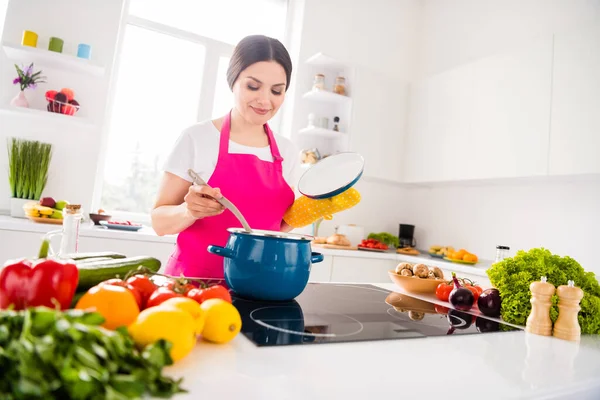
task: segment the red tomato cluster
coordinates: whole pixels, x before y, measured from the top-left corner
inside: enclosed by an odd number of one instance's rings
[[[441,283],[437,286],[436,291],[436,297],[440,300],[445,301],[449,301],[449,296],[451,292],[454,288],[454,284],[451,282],[447,283]],[[474,297],[474,304],[477,304],[477,300],[480,294],[482,293],[483,289],[479,286],[463,281],[462,286],[468,289],[473,293]]]
[[[387,250],[388,248],[389,247],[385,244],[380,242],[380,241],[373,239],[363,239],[359,245],[359,247],[369,248]]]
[[[205,301],[212,298],[217,298],[222,299],[230,303],[232,302],[228,289],[220,285],[215,285],[204,288],[198,288],[184,279],[174,279],[170,280],[163,286],[157,286],[149,276],[137,274],[130,277],[125,280],[115,278],[102,282],[106,284],[125,287],[132,293],[138,304],[140,310],[156,306],[171,298],[178,297],[187,297],[192,299],[200,304]]]

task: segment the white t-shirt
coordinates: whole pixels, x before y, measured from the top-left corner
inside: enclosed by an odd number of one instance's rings
[[[187,172],[190,167],[201,176],[205,182],[208,182],[214,171],[218,160],[220,137],[220,132],[214,125],[210,119],[193,125],[185,129],[177,140],[164,165],[164,171],[174,174],[188,181],[192,181]],[[295,189],[301,173],[299,153],[293,143],[288,139],[279,135],[274,135],[280,154],[283,159],[282,166],[283,176],[288,185]],[[256,147],[246,146],[229,140],[229,153],[240,154],[253,154],[263,161],[273,162],[270,146],[262,147]]]

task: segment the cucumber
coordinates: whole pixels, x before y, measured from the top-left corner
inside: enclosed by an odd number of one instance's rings
[[[77,264],[79,272],[79,281],[77,291],[84,291],[94,286],[103,281],[117,277],[123,278],[129,272],[137,269],[140,265],[153,272],[157,272],[160,268],[161,264],[160,260],[152,257],[144,256],[137,256],[124,258],[108,260],[92,261]]]
[[[101,252],[96,252],[76,253],[68,254],[65,258],[72,259],[70,260],[76,261],[103,257],[101,258],[122,259],[127,257],[123,254],[109,251],[105,251]]]
[[[110,257],[98,257],[96,258],[86,258],[81,260],[75,261],[75,264],[78,265],[95,262],[104,261],[109,261],[114,259]]]

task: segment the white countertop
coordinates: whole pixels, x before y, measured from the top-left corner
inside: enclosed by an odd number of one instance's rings
[[[169,375],[184,378],[183,386],[189,393],[174,397],[180,399],[214,398],[223,399],[384,399],[503,399],[600,399],[600,336],[583,336],[580,344],[549,337],[538,336],[519,331],[455,336],[324,344],[257,347],[240,333],[232,342],[225,345],[199,343],[191,354],[166,370]],[[378,284],[382,288],[398,292],[398,288],[392,284]]]

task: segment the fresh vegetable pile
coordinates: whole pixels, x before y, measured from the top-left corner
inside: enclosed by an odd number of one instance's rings
[[[184,391],[180,386],[181,382],[162,375],[162,368],[173,363],[169,353],[172,344],[160,339],[139,351],[125,328],[113,331],[98,326],[105,320],[100,314],[78,310],[57,311],[42,306],[21,311],[0,310],[0,368],[2,375],[0,382],[0,399],[119,399],[140,398],[145,395],[165,397]]]
[[[359,245],[357,246],[360,247],[374,249],[386,250],[388,249],[388,245],[375,239],[370,238],[372,239],[363,239]]]
[[[368,239],[372,239],[387,245],[387,246],[398,247],[399,245],[399,239],[398,237],[386,232],[383,232],[379,233],[370,233],[367,238]]]
[[[580,303],[581,309],[578,316],[582,334],[600,334],[600,286],[593,272],[586,272],[578,262],[569,257],[560,257],[543,248],[538,248],[527,251],[520,251],[512,258],[507,258],[495,264],[487,270],[490,281],[499,291],[502,298],[501,313],[503,319],[508,322],[521,325],[525,325],[531,310],[531,295],[529,286],[532,282],[540,280],[541,276],[546,276],[548,281],[556,286],[565,285],[571,280],[584,291],[584,296]],[[558,318],[558,298],[555,294],[552,299],[553,306],[550,311],[550,315],[553,322]]]

